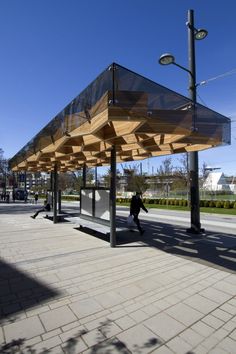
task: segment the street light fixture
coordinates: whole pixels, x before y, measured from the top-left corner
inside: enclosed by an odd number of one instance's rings
[[[188,21],[186,24],[188,28],[188,43],[189,65],[189,69],[186,68],[176,63],[173,55],[169,53],[166,53],[160,56],[159,61],[160,65],[167,65],[172,64],[179,67],[185,71],[187,71],[189,75],[189,95],[192,102],[193,122],[193,130],[196,130],[195,120],[196,110],[196,79],[195,56],[195,40],[199,40],[203,39],[207,36],[208,32],[202,28],[197,30],[194,26],[194,10],[188,10]],[[187,231],[192,233],[196,233],[198,234],[202,232],[200,221],[199,189],[198,162],[198,152],[189,152],[189,165],[190,187],[191,220],[191,227]]]
[[[172,64],[179,67],[184,70],[188,72],[191,76],[193,74],[186,68],[175,62],[175,58],[172,54],[168,53],[164,53],[166,54],[161,55],[159,59],[159,64],[164,65],[168,65]]]
[[[175,61],[175,59],[173,55],[169,53],[164,53],[166,54],[161,55],[159,59],[159,63],[162,65],[166,65],[173,64]]]
[[[208,32],[204,29],[197,29],[199,30],[195,30],[195,39],[197,40],[201,40],[205,38],[208,34]]]

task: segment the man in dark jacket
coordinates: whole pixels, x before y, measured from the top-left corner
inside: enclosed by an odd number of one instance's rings
[[[141,208],[147,213],[148,213],[148,211],[145,207],[141,199],[141,194],[140,192],[136,192],[136,195],[132,197],[130,207],[130,215],[134,216],[133,217],[134,222],[135,222],[140,233],[141,235],[146,231],[141,228],[140,223],[138,216]]]
[[[34,219],[38,216],[39,213],[44,212],[50,212],[51,208],[50,204],[49,204],[48,200],[45,200],[44,203],[44,207],[40,209],[32,216],[30,217]],[[46,218],[48,217],[46,214]]]

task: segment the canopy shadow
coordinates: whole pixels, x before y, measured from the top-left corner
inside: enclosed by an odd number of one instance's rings
[[[38,306],[46,301],[59,295],[59,292],[51,287],[35,278],[32,277],[18,269],[15,266],[11,265],[2,259],[0,259],[0,324],[7,323],[15,322],[24,311],[29,310],[33,307]]]

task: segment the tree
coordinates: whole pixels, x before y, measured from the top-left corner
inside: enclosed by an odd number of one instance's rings
[[[176,173],[175,173],[177,178],[173,187],[174,187],[177,189],[184,189],[188,188],[189,184],[189,171],[188,166],[189,162],[188,159],[188,155],[189,154],[185,153],[180,155],[182,156],[179,158],[180,166],[176,168]]]
[[[136,164],[131,167],[131,166],[124,168],[122,166],[125,178],[126,178],[127,186],[127,191],[133,192],[137,191],[136,192],[144,193],[148,188],[148,184],[144,175],[140,175],[139,173],[140,169],[140,164]]]
[[[4,158],[4,152],[2,148],[0,148],[0,187],[5,189],[7,185],[7,180],[9,172],[8,165],[8,160]]]
[[[73,187],[73,176],[71,174],[67,173],[60,173],[59,176],[59,189],[63,191],[67,190],[67,189],[71,190],[75,189]]]
[[[149,186],[146,180],[145,176],[141,175],[134,175],[133,178],[132,185],[132,189],[129,189],[134,192],[136,192],[134,191],[142,193],[146,192]]]
[[[169,192],[170,185],[172,185],[172,181],[173,171],[174,168],[172,164],[172,158],[170,157],[166,157],[162,162],[159,168],[157,168],[158,181],[154,185],[156,188],[156,190],[158,185],[161,190],[161,192],[168,196]]]
[[[189,193],[189,175],[188,162],[189,164],[188,158],[188,154],[186,153],[180,155],[182,156],[179,159],[179,163],[181,164],[177,167],[175,169],[173,176],[172,190],[175,190],[179,192],[186,194],[186,198],[188,199]]]
[[[171,175],[173,172],[172,158],[170,157],[165,158],[162,162],[162,163],[158,169],[157,167],[157,174],[160,176],[164,176]]]
[[[77,191],[81,191],[80,190],[83,185],[83,177],[82,170],[77,171],[71,172],[72,182],[72,189]],[[92,169],[87,169],[86,172],[86,186],[90,186],[93,185],[94,178],[94,174]]]
[[[103,176],[104,186],[107,188],[111,187],[110,186],[111,170],[109,167],[106,171],[105,175]]]

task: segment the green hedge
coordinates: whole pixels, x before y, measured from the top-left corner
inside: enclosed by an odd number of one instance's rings
[[[71,196],[73,195],[69,196],[70,195],[64,196],[62,194],[62,200],[71,201],[80,201],[80,196]]]
[[[167,198],[154,199],[144,198],[143,200],[144,204],[149,204],[149,205],[153,204],[158,205],[166,205],[186,207],[188,206],[188,201],[185,199],[165,199]],[[232,208],[236,209],[236,201],[226,201],[220,200],[222,201],[204,200],[200,200],[200,207],[211,208],[221,208],[228,209]],[[117,198],[117,203],[130,203],[131,199],[129,198],[120,198],[121,197]]]

